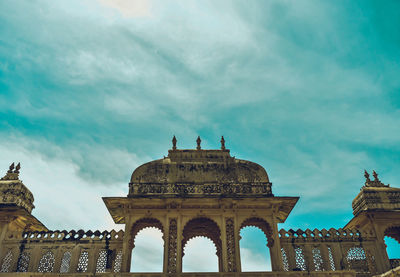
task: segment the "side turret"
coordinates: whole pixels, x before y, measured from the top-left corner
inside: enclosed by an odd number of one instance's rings
[[[11,205],[15,205],[24,209],[28,212],[31,213],[34,206],[34,198],[31,192],[23,183],[19,178],[20,163],[19,162],[15,168],[14,163],[12,163],[9,168],[5,176],[0,179],[0,205],[3,206]]]

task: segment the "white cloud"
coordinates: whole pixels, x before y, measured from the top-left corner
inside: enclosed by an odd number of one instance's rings
[[[148,0],[99,0],[100,3],[104,5],[114,9],[120,13],[123,16],[127,18],[144,17],[150,16],[151,14],[151,2]]]

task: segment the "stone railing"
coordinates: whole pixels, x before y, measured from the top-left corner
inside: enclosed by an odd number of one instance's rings
[[[123,231],[86,231],[56,231],[40,232],[8,233],[3,243],[0,253],[1,263],[0,272],[39,272],[43,273],[47,272],[62,273],[86,272],[90,273],[121,272],[122,255]]]
[[[271,183],[231,184],[221,184],[217,183],[207,184],[156,184],[158,183],[150,184],[151,183],[146,184],[140,183],[141,184],[130,183],[129,188],[130,188],[129,197],[136,197],[157,196],[164,195],[165,197],[172,196],[183,196],[187,197],[194,196],[199,196],[203,197],[208,196],[214,196],[218,197],[225,196],[244,196],[258,197],[273,196],[271,188]]]
[[[371,234],[363,233],[357,230],[334,229],[332,228],[328,230],[324,229],[320,230],[314,229],[313,231],[309,229],[305,230],[288,230],[288,231],[281,229],[279,232],[283,264],[284,270],[289,271],[295,270],[306,271],[325,271],[348,270],[353,270],[361,274],[373,274],[377,272],[375,261],[375,239]]]

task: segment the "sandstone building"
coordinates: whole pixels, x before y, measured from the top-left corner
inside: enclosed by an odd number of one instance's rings
[[[0,276],[38,276],[46,272],[45,276],[131,276],[199,276],[194,273],[182,273],[182,260],[185,245],[192,237],[201,236],[209,238],[216,246],[220,273],[204,273],[200,276],[372,276],[386,272],[396,267],[398,260],[389,260],[384,239],[385,235],[400,241],[400,189],[391,187],[382,183],[374,171],[372,181],[365,171],[366,182],[353,202],[353,219],[341,229],[317,230],[278,230],[278,224],[286,220],[299,198],[275,196],[267,173],[263,167],[253,162],[237,159],[231,156],[222,136],[220,150],[201,150],[201,139],[197,139],[197,149],[179,150],[174,136],[173,146],[166,157],[141,165],[132,174],[127,197],[103,197],[104,202],[115,223],[124,224],[124,231],[52,231],[31,214],[33,207],[33,195],[19,179],[20,165],[12,165],[0,182]],[[164,246],[163,273],[139,274],[128,273],[130,269],[132,250],[135,246],[135,238],[139,231],[148,227],[159,228],[163,234]],[[239,244],[240,230],[247,226],[255,226],[262,230],[267,238],[273,272],[242,273]]]

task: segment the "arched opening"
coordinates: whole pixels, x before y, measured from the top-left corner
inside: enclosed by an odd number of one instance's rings
[[[199,217],[191,220],[186,224],[183,230],[182,249],[183,259],[186,263],[183,264],[183,270],[193,271],[195,268],[190,263],[191,258],[185,258],[186,255],[185,250],[188,250],[189,255],[192,256],[190,249],[196,249],[197,255],[201,255],[205,259],[210,259],[210,267],[205,263],[195,270],[203,271],[217,271],[222,272],[222,258],[221,251],[222,247],[221,238],[221,232],[219,226],[212,220],[208,218],[203,217]],[[218,265],[216,270],[211,266],[213,254],[216,254],[218,261]],[[197,237],[201,237],[209,239],[213,244],[216,249],[212,248],[206,240],[203,240],[204,244],[198,244],[203,239]],[[191,240],[194,247],[186,248],[186,244]],[[212,251],[211,253],[208,251]]]
[[[131,254],[130,272],[163,272],[163,254],[164,250],[163,229],[161,222],[153,218],[143,218],[134,223],[131,230],[131,238],[130,242]]]
[[[239,244],[240,244],[241,264],[242,272],[251,271],[272,271],[271,260],[269,250],[267,246],[267,239],[265,235],[259,228],[251,226],[241,228],[240,235],[241,238]]]
[[[265,220],[258,218],[250,218],[241,223],[240,234],[240,238],[241,238],[239,243],[240,247],[241,265],[242,272],[249,271],[272,271],[271,258],[271,253],[270,249],[273,245],[272,230],[269,224]]]
[[[163,272],[163,248],[164,242],[162,237],[162,233],[159,229],[152,227],[148,227],[143,229],[137,234],[134,242],[135,246],[132,250],[131,261],[131,268],[130,272]]]
[[[391,227],[385,230],[384,235],[385,233],[385,241],[387,254],[389,258],[391,266],[391,268],[395,268],[399,266],[400,266],[400,226],[395,226],[397,227]]]
[[[189,240],[186,244],[184,249],[183,264],[183,272],[218,272],[218,257],[216,253],[217,251],[216,247],[212,241],[208,238],[204,237],[196,237]]]

